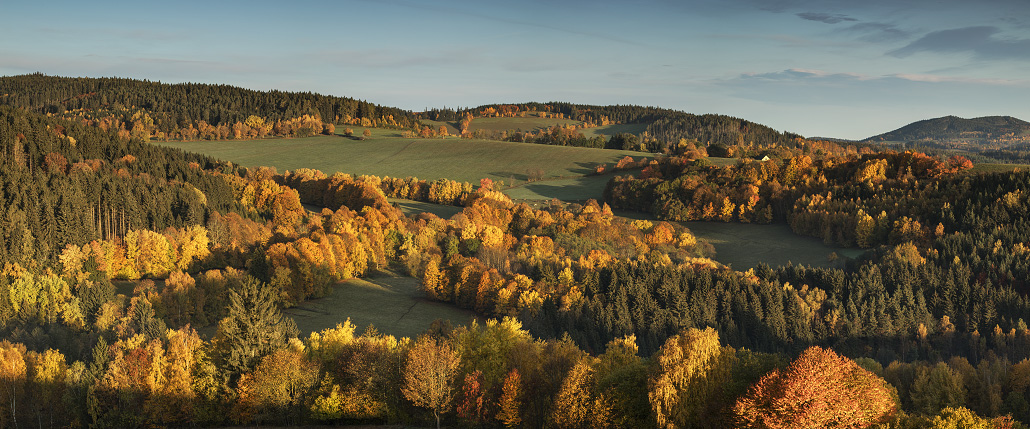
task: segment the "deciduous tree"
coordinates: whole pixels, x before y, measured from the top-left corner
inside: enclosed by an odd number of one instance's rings
[[[745,396],[737,401],[734,410],[739,426],[751,428],[814,428],[823,427],[862,428],[884,421],[898,410],[891,387],[882,379],[860,367],[853,361],[838,355],[831,350],[811,346],[784,370],[774,370],[758,381]]]
[[[460,363],[460,357],[448,342],[428,336],[422,336],[413,346],[409,353],[404,372],[404,384],[402,391],[405,397],[417,406],[432,410],[438,429],[440,426],[440,414],[449,410],[452,394],[452,380]]]

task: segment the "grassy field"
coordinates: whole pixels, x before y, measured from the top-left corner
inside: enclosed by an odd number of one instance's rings
[[[352,279],[338,284],[328,297],[306,301],[298,306],[283,311],[295,320],[302,336],[333,327],[349,318],[356,327],[359,334],[372,324],[379,332],[401,337],[414,338],[428,329],[431,323],[438,319],[450,320],[455,326],[466,325],[475,318],[472,312],[462,310],[448,304],[427,300],[419,288],[419,280],[389,271],[381,271],[363,279]]]
[[[547,180],[526,183],[503,191],[511,198],[521,200],[544,200],[557,199],[565,201],[579,201],[591,199],[601,201],[603,197],[603,192],[608,182],[615,175],[608,174],[600,176],[587,176],[561,179]],[[639,173],[633,170],[632,174]]]
[[[463,139],[416,139],[400,138],[400,131],[373,129],[371,137],[365,140],[357,140],[339,136],[322,136],[293,139],[272,139],[241,141],[162,142],[156,144],[202,153],[249,167],[260,166],[275,166],[279,171],[312,168],[331,174],[337,172],[397,177],[413,176],[431,180],[441,178],[477,183],[484,177],[507,182],[525,182],[530,169],[542,169],[545,178],[581,176],[592,171],[597,164],[604,163],[612,164],[626,155],[638,158],[644,154],[638,152]],[[354,127],[355,134],[359,136],[364,129]]]
[[[712,244],[716,252],[714,259],[739,271],[747,270],[763,263],[773,267],[785,265],[790,262],[796,265],[800,264],[828,268],[843,266],[843,258],[857,258],[866,251],[859,249],[842,248],[827,245],[817,238],[798,236],[785,224],[751,224],[712,222],[679,222],[685,226],[697,237],[705,240]],[[648,213],[620,210],[614,210],[616,215],[632,219],[656,220],[654,216]],[[832,252],[841,257],[835,261],[830,261],[829,256]]]
[[[711,222],[681,222],[697,236],[704,239],[715,247],[717,261],[742,271],[754,267],[763,262],[770,266],[782,266],[790,262],[796,265],[801,264],[826,268],[843,267],[843,257],[856,258],[862,254],[865,250],[842,248],[826,245],[820,239],[795,235],[786,224],[771,224],[767,225]],[[830,261],[829,257],[831,253],[836,253],[840,258],[835,261]]]
[[[1030,165],[1024,164],[1006,164],[984,163],[976,163],[971,171],[975,173],[978,172],[992,173],[997,172],[1010,172],[1019,169],[1027,170],[1030,166]]]
[[[462,212],[463,208],[449,205],[445,205],[394,198],[390,198],[389,202],[398,206],[405,215],[413,215],[421,213],[432,213],[443,219],[447,219],[456,214]]]
[[[587,128],[582,130],[583,134],[588,138],[603,135],[609,137],[619,133],[627,133],[639,135],[648,128],[646,124],[614,124],[600,127]]]

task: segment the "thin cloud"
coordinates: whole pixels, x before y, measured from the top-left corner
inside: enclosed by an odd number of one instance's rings
[[[862,82],[876,85],[892,83],[949,84],[986,85],[998,87],[1002,86],[1015,87],[1030,87],[1030,80],[987,78],[934,74],[900,73],[876,76],[856,73],[840,72],[832,72],[815,69],[792,68],[782,71],[763,73],[743,73],[734,78],[719,81],[720,84],[749,83],[771,83],[817,85],[836,85]]]
[[[913,82],[934,83],[961,83],[991,85],[1010,86],[1027,86],[1029,82],[1025,80],[984,78],[975,78],[956,76],[947,76],[927,74],[893,74],[884,78],[895,78]]]
[[[747,73],[739,75],[739,79],[746,80],[787,81],[815,81],[815,80],[827,82],[832,81],[843,81],[866,80],[870,78],[864,75],[853,73],[836,73],[813,69],[792,68],[783,71],[766,73]]]
[[[846,21],[856,21],[858,20],[843,14],[836,14],[813,12],[802,12],[795,15],[806,20],[821,22],[828,24],[835,24]]]
[[[875,22],[861,22],[845,28],[841,31],[858,35],[858,39],[869,42],[888,42],[908,39],[912,37],[911,33],[901,29],[894,24]]]
[[[887,55],[904,58],[923,52],[948,54],[961,53],[968,53],[981,60],[1030,60],[1030,39],[1007,39],[996,37],[1000,30],[996,27],[990,26],[976,26],[956,29],[937,31],[929,33],[904,47],[887,52]]]

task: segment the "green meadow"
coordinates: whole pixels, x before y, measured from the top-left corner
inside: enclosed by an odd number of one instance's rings
[[[975,163],[971,171],[975,173],[981,172],[986,173],[1009,172],[1020,169],[1025,169],[1030,168],[1030,165],[1024,164],[1015,164],[993,163]]]
[[[470,324],[475,318],[473,313],[448,304],[427,299],[420,288],[418,279],[400,275],[390,270],[382,270],[368,277],[351,279],[337,284],[328,296],[306,301],[283,312],[295,320],[302,337],[333,327],[349,318],[359,334],[372,325],[378,332],[401,337],[417,338],[437,319],[448,320],[455,326]]]
[[[451,138],[441,139],[420,139],[402,138],[397,130],[372,129],[372,136],[364,140],[340,135],[290,139],[271,139],[236,141],[159,142],[155,144],[201,153],[249,167],[272,166],[280,172],[302,168],[318,169],[328,174],[338,172],[396,177],[416,177],[429,180],[442,178],[477,183],[483,178],[504,182],[505,186],[526,186],[529,172],[540,169],[545,181],[529,183],[527,189],[539,192],[523,191],[521,198],[549,199],[554,198],[582,199],[599,198],[608,177],[583,179],[582,196],[575,190],[558,190],[558,184],[547,182],[552,179],[576,179],[592,172],[598,164],[613,164],[627,155],[637,159],[649,155],[639,152]],[[354,128],[354,134],[360,136],[364,128]],[[342,133],[344,126],[337,129]]]

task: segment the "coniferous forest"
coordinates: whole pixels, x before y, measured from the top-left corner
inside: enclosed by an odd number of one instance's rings
[[[463,427],[748,427],[1019,428],[1030,422],[1030,171],[978,172],[967,158],[809,140],[736,118],[630,106],[581,106],[564,103],[497,105],[414,113],[346,98],[197,84],[172,85],[125,79],[56,78],[37,74],[0,78],[0,380],[0,427],[91,427],[384,424]],[[160,140],[211,140],[306,137],[349,125],[421,131],[420,119],[445,121],[530,110],[543,111],[591,123],[647,123],[642,144],[656,159],[610,179],[603,200],[568,204],[555,201],[537,208],[513,201],[487,178],[478,183],[355,175],[306,169],[251,168],[154,144]],[[416,338],[398,338],[370,328],[361,333],[344,317],[337,327],[304,335],[282,309],[328,295],[337,283],[388,268],[418,278],[426,298],[473,311],[480,321],[460,327],[441,319]],[[784,223],[799,235],[869,251],[834,268],[762,265],[741,272],[714,261],[713,247],[677,222],[700,221],[734,223]],[[447,220],[430,213],[405,215],[388,197],[461,207]],[[613,208],[650,213],[653,220],[633,220],[613,214]],[[722,167],[707,160],[715,152],[740,159]],[[625,148],[614,136],[599,147]]]

